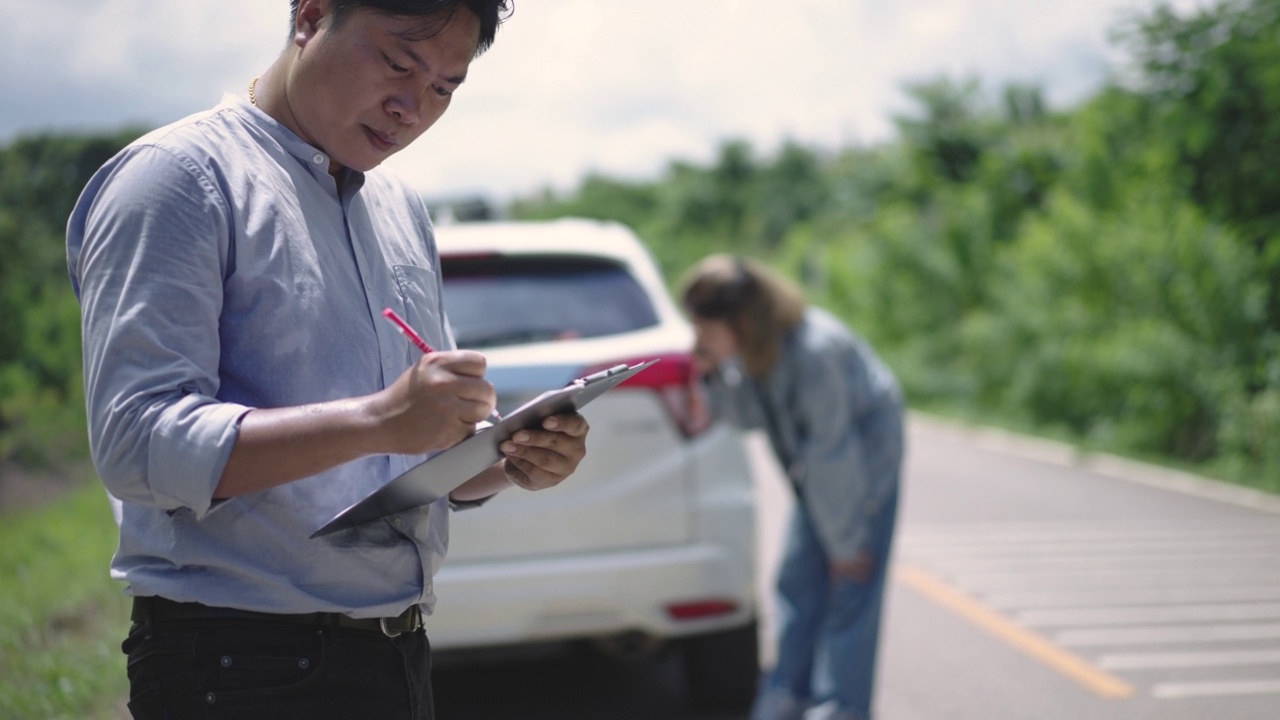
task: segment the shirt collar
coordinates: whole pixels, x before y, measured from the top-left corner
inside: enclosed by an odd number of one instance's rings
[[[315,174],[329,177],[330,156],[322,150],[302,139],[288,127],[266,113],[243,96],[228,93],[222,99],[221,106],[232,110],[276,140],[282,148]],[[345,168],[336,179],[341,187],[359,189],[364,183],[364,173]]]

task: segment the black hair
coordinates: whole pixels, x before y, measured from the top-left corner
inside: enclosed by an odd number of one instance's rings
[[[353,11],[359,8],[367,8],[387,15],[423,18],[423,23],[410,39],[415,40],[427,39],[443,31],[459,8],[465,8],[474,14],[481,24],[476,52],[477,56],[493,44],[498,25],[512,15],[514,0],[332,0],[333,22],[338,25]],[[300,0],[290,0],[291,10],[290,14],[291,30],[296,24]]]

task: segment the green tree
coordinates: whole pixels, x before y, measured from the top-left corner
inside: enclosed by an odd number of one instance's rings
[[[1135,62],[1137,90],[1152,107],[1152,125],[1158,137],[1175,149],[1187,175],[1191,196],[1214,215],[1255,233],[1270,236],[1280,227],[1280,62],[1280,0],[1229,0],[1184,16],[1166,5],[1131,23],[1121,33]]]
[[[1280,0],[1227,0],[1182,16],[1166,4],[1126,25],[1119,34],[1133,57],[1136,90],[1148,107],[1151,136],[1170,148],[1191,197],[1214,218],[1231,224],[1245,241],[1253,245],[1267,271],[1271,292],[1268,302],[1269,328],[1280,332]]]
[[[31,465],[83,447],[83,399],[78,308],[69,284],[65,262],[65,223],[79,193],[93,173],[117,151],[141,133],[135,129],[114,134],[95,136],[42,135],[22,138],[0,151],[0,460],[15,459]]]
[[[1056,425],[1109,446],[1199,461],[1211,458],[1219,451],[1219,425],[1225,412],[1248,395],[1245,364],[1263,330],[1265,283],[1248,251],[1187,201],[1137,202],[1125,212],[1101,215],[1068,194],[1055,195],[1048,212],[1029,224],[1021,241],[1005,250],[993,279],[991,306],[970,318],[964,328],[966,373],[977,379],[985,401],[1044,424]]]
[[[903,141],[911,150],[920,184],[931,187],[937,181],[963,183],[972,178],[989,141],[990,132],[983,121],[981,85],[976,79],[957,81],[943,77],[932,81],[909,84],[906,88],[907,95],[919,105],[918,115],[899,115],[895,120]]]

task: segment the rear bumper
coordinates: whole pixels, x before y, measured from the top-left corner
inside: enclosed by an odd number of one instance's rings
[[[731,553],[721,546],[705,544],[575,557],[445,565],[435,578],[436,609],[424,622],[433,648],[443,650],[603,637],[636,631],[658,638],[673,638],[745,625],[756,617],[751,555]],[[674,620],[666,610],[669,604],[729,600],[737,606],[732,612],[693,620]]]

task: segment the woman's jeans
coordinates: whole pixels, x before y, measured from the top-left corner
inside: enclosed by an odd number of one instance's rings
[[[390,718],[409,720],[430,720],[434,717],[430,679],[430,650],[424,631],[407,632],[395,638],[361,629],[309,626],[235,619],[203,619],[151,624],[135,623],[122,649],[128,654],[128,673],[131,685],[129,708],[135,718],[150,720],[182,720],[193,718],[255,720]]]
[[[897,510],[896,491],[881,507],[874,526],[872,544],[875,561],[872,578],[863,585],[846,578],[832,579],[830,560],[801,501],[795,504],[777,580],[779,625],[777,659],[757,708],[757,716],[771,717],[761,706],[771,703],[794,709],[775,713],[774,717],[800,717],[806,706],[824,709],[808,717],[870,719],[883,594]]]

